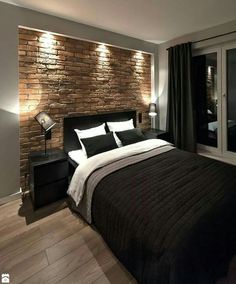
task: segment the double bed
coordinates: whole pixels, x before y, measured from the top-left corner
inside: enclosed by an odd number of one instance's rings
[[[226,276],[229,264],[236,252],[236,167],[183,151],[177,149],[167,142],[159,139],[141,141],[92,156],[79,165],[69,157],[72,178],[69,190],[72,208],[78,212],[88,223],[92,224],[101,235],[116,256],[140,283],[176,284],[213,283]],[[125,111],[123,112],[64,118],[64,149],[66,153],[80,149],[81,146],[74,129],[85,129],[98,126],[107,121],[124,121],[133,119],[135,128],[136,124],[136,111]]]

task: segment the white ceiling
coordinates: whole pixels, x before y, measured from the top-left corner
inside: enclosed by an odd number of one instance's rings
[[[36,0],[0,0],[0,1],[31,9],[60,17],[100,28],[152,42],[159,43],[190,33],[231,21],[236,19],[236,0]]]

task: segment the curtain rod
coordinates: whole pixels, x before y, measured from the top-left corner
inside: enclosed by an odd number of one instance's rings
[[[228,32],[223,34],[218,35],[206,38],[191,42],[193,43],[193,44],[201,42],[212,39],[220,37],[227,35],[229,35],[235,33],[236,33],[236,29],[235,31]],[[171,49],[170,48],[170,47],[166,49],[167,50]]]

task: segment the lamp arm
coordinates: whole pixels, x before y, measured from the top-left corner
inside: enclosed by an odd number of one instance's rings
[[[45,146],[44,151],[45,156],[47,156],[46,148],[47,144],[46,140],[47,141],[46,135],[46,131],[44,131],[44,148]]]

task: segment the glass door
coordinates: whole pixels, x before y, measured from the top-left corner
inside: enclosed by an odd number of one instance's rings
[[[224,154],[235,159],[236,155],[236,44],[231,45],[227,46],[222,49],[222,60],[223,72],[222,76],[223,98],[223,150]]]
[[[205,49],[196,53],[193,58],[193,93],[195,101],[196,115],[196,126],[198,148],[202,148],[208,150],[212,152],[221,152],[221,123],[219,123],[221,120],[221,96],[219,95],[221,92],[221,53],[220,49]]]

